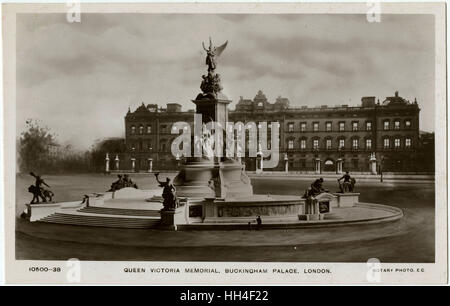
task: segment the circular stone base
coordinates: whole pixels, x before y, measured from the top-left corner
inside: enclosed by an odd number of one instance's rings
[[[323,218],[317,218],[317,220],[301,220],[294,218],[287,219],[282,217],[262,217],[262,224],[257,228],[264,229],[308,228],[319,227],[340,226],[358,224],[368,224],[394,221],[403,217],[403,211],[398,208],[386,205],[365,203],[358,203],[356,206],[347,208],[333,208],[331,213],[324,214]],[[219,223],[195,223],[178,226],[178,230],[249,230],[249,217],[235,218],[230,218],[228,223],[226,220]],[[255,222],[252,222],[250,226],[256,228]]]
[[[334,208],[328,219],[310,222],[296,221],[281,223],[272,223],[264,222],[259,231],[254,223],[250,229],[247,224],[206,224],[184,225],[189,230],[172,232],[155,229],[139,229],[111,228],[31,222],[23,219],[16,219],[16,232],[33,238],[65,242],[71,242],[83,244],[115,245],[165,248],[180,247],[228,246],[256,246],[305,245],[370,240],[405,234],[409,231],[411,224],[402,220],[403,213],[401,209],[389,206],[376,204],[359,203],[355,208]],[[392,224],[387,221],[400,220]],[[204,231],[195,230],[200,228]]]

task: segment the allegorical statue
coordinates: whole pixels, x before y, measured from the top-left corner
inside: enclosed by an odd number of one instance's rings
[[[163,210],[167,211],[168,210],[174,210],[179,206],[179,202],[177,197],[176,194],[176,189],[174,185],[171,182],[170,178],[167,177],[165,182],[159,180],[159,172],[157,172],[153,175],[155,175],[156,179],[160,186],[161,187],[163,187],[163,191],[162,195],[163,199],[163,206],[164,206]]]
[[[347,192],[353,192],[356,181],[353,177],[352,178],[347,170],[346,172],[342,177],[338,179],[338,181],[340,192],[344,193]],[[341,185],[341,180],[345,180],[344,181]]]
[[[206,65],[208,65],[208,72],[214,72],[217,66],[216,59],[215,61],[215,56],[220,56],[226,47],[228,43],[228,41],[227,41],[222,45],[218,47],[213,47],[212,44],[211,38],[209,38],[209,49],[205,48],[204,42],[202,42],[202,45],[204,49],[207,53],[206,61]]]
[[[221,85],[220,75],[215,72],[217,66],[216,57],[220,56],[226,47],[228,43],[228,41],[218,47],[214,47],[210,37],[209,42],[209,48],[206,48],[202,41],[202,45],[207,54],[205,62],[208,67],[208,73],[202,76],[202,82],[200,88],[203,93],[198,96],[197,99],[206,98],[216,98],[218,93],[223,89]]]
[[[30,204],[39,203],[39,198],[41,198],[43,202],[47,202],[47,200],[51,202],[54,195],[52,191],[43,188],[43,185],[50,187],[40,176],[32,172],[29,174],[35,178],[35,185],[30,185],[28,189],[29,192],[33,194],[33,198]]]

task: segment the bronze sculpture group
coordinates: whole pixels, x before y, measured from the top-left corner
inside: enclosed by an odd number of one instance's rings
[[[350,176],[348,171],[346,171],[346,172],[342,177],[338,179],[338,181],[340,192],[344,193],[347,192],[353,192],[355,184],[356,184],[356,180]],[[341,185],[341,180],[344,180],[342,184]]]
[[[44,188],[43,185],[50,187],[40,176],[32,172],[29,174],[35,178],[35,185],[30,185],[28,189],[29,192],[33,194],[33,197],[30,203],[31,204],[40,203],[40,199],[44,202],[51,202],[53,198],[54,194],[52,191]]]
[[[217,98],[217,94],[222,90],[220,75],[214,71],[216,70],[217,64],[215,57],[220,55],[223,52],[227,45],[228,41],[222,45],[218,47],[213,47],[212,42],[210,37],[209,42],[209,48],[205,47],[204,43],[202,43],[203,47],[207,54],[206,58],[205,63],[208,67],[208,73],[202,76],[202,82],[200,88],[203,93],[198,95],[197,100],[201,98]]]
[[[112,183],[110,190],[107,190],[113,192],[121,189],[127,187],[132,187],[138,189],[138,188],[137,184],[132,181],[127,174],[123,175],[118,175],[118,180]]]
[[[355,178],[351,177],[348,171],[346,171],[346,172],[342,177],[337,180],[339,185],[339,192],[343,193],[348,192],[353,192],[356,182]],[[324,180],[323,178],[319,178],[314,181],[311,185],[305,192],[303,196],[303,197],[307,199],[313,197],[314,197],[324,192],[329,192],[329,191],[323,188],[323,184]],[[343,180],[343,183],[340,182]]]
[[[163,191],[162,195],[163,199],[163,211],[174,211],[178,206],[179,208],[179,201],[176,194],[176,188],[171,182],[170,178],[167,177],[165,182],[159,180],[159,172],[158,172],[154,174],[158,183],[160,187],[163,187]]]

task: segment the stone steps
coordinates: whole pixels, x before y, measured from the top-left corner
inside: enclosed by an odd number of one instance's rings
[[[80,212],[94,214],[120,215],[135,216],[161,217],[160,216],[159,210],[154,210],[132,209],[111,208],[105,207],[96,207],[90,206],[92,207],[85,207],[77,211]]]
[[[131,218],[117,217],[101,215],[96,216],[76,214],[71,214],[55,213],[39,220],[39,222],[62,224],[74,225],[91,226],[101,227],[124,228],[133,228],[137,229],[140,228],[144,229],[155,228],[159,226],[160,220],[153,218]]]

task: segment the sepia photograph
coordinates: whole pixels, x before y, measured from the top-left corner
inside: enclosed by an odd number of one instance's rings
[[[120,266],[77,282],[98,283],[106,282],[127,283],[131,276],[137,282],[155,282],[139,274],[162,275],[178,283],[193,275],[205,283],[215,278],[228,283],[235,278],[266,279],[270,283],[333,282],[416,282],[435,283],[447,281],[446,107],[445,4],[364,2],[351,4],[264,4],[256,8],[248,4],[88,4],[76,2],[46,5],[3,4],[4,125],[5,159],[5,206],[7,259],[19,267],[9,271],[12,282],[71,282],[61,273],[72,267],[92,267],[85,275],[112,263]],[[353,278],[349,270],[360,266]]]

